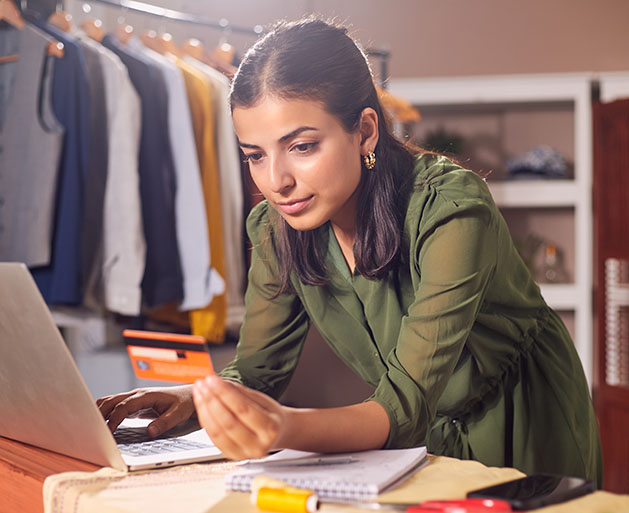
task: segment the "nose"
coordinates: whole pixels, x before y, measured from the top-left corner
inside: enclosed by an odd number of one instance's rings
[[[268,175],[269,179],[269,185],[273,193],[280,194],[289,191],[295,184],[295,180],[293,175],[288,168],[285,163],[281,162],[279,158],[272,158],[269,163],[269,171]]]

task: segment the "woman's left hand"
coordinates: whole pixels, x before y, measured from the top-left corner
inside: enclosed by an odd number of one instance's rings
[[[276,448],[287,427],[288,413],[287,409],[269,396],[234,382],[224,380],[217,376],[210,376],[196,382],[193,388],[193,397],[199,421],[210,437],[226,458],[233,459],[257,458],[265,456],[271,448]]]

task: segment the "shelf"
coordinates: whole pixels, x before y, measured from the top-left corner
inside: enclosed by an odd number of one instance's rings
[[[578,195],[577,185],[573,181],[567,180],[533,180],[499,181],[491,181],[491,177],[487,182],[495,202],[500,207],[560,207],[573,206],[577,203]]]
[[[512,233],[522,236],[538,230],[550,239],[561,239],[557,244],[574,257],[569,272],[575,282],[560,284],[541,284],[541,292],[548,305],[572,318],[571,332],[589,382],[593,371],[592,346],[593,333],[592,318],[592,159],[592,88],[594,81],[603,79],[592,73],[569,73],[565,74],[546,74],[396,79],[389,82],[389,91],[417,106],[424,116],[424,131],[432,130],[441,123],[451,130],[455,130],[474,145],[478,152],[468,155],[472,168],[479,170],[495,170],[495,175],[488,175],[488,186]],[[537,144],[548,144],[556,147],[573,162],[571,178],[554,180],[507,180],[500,177],[507,155],[516,155]],[[616,77],[609,76],[609,83],[613,78],[624,91],[629,91],[629,74]],[[611,94],[611,85],[601,91]],[[565,127],[556,130],[554,123]]]
[[[575,310],[579,301],[579,296],[577,288],[574,284],[539,284],[542,295],[549,306],[554,309],[559,310]]]
[[[590,98],[590,81],[594,79],[592,73],[566,73],[563,74],[501,75],[480,77],[406,78],[392,80],[389,85],[389,90],[394,94],[402,97],[420,107],[427,105],[488,104],[556,102],[574,101],[577,97]]]

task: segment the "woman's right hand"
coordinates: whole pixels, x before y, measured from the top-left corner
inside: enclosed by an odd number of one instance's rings
[[[174,427],[178,424],[189,419],[195,412],[191,385],[180,386],[136,389],[129,392],[106,396],[98,399],[96,403],[104,417],[108,422],[108,427],[113,433],[120,423],[127,417],[142,410],[151,409],[159,416],[147,426],[147,434],[154,438]]]

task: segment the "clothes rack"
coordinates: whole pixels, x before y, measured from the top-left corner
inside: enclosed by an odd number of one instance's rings
[[[157,6],[147,3],[134,0],[90,0],[85,3],[97,3],[150,15],[175,21],[194,24],[234,33],[239,33],[254,36],[260,36],[263,32],[263,27],[260,25],[256,25],[252,28],[235,25],[230,24],[228,20],[223,18],[217,21],[198,15]]]
[[[264,30],[260,24],[253,27],[247,27],[230,24],[228,20],[224,18],[217,21],[198,15],[161,7],[151,4],[134,0],[89,0],[85,3],[97,3],[150,15],[175,21],[194,24],[228,32],[237,33],[258,37],[263,34]],[[390,55],[390,50],[383,48],[379,49],[375,48],[364,48],[365,52],[371,57],[377,57],[380,61],[380,84],[382,88],[386,88],[388,75],[388,62]],[[59,5],[64,2],[58,2]]]

